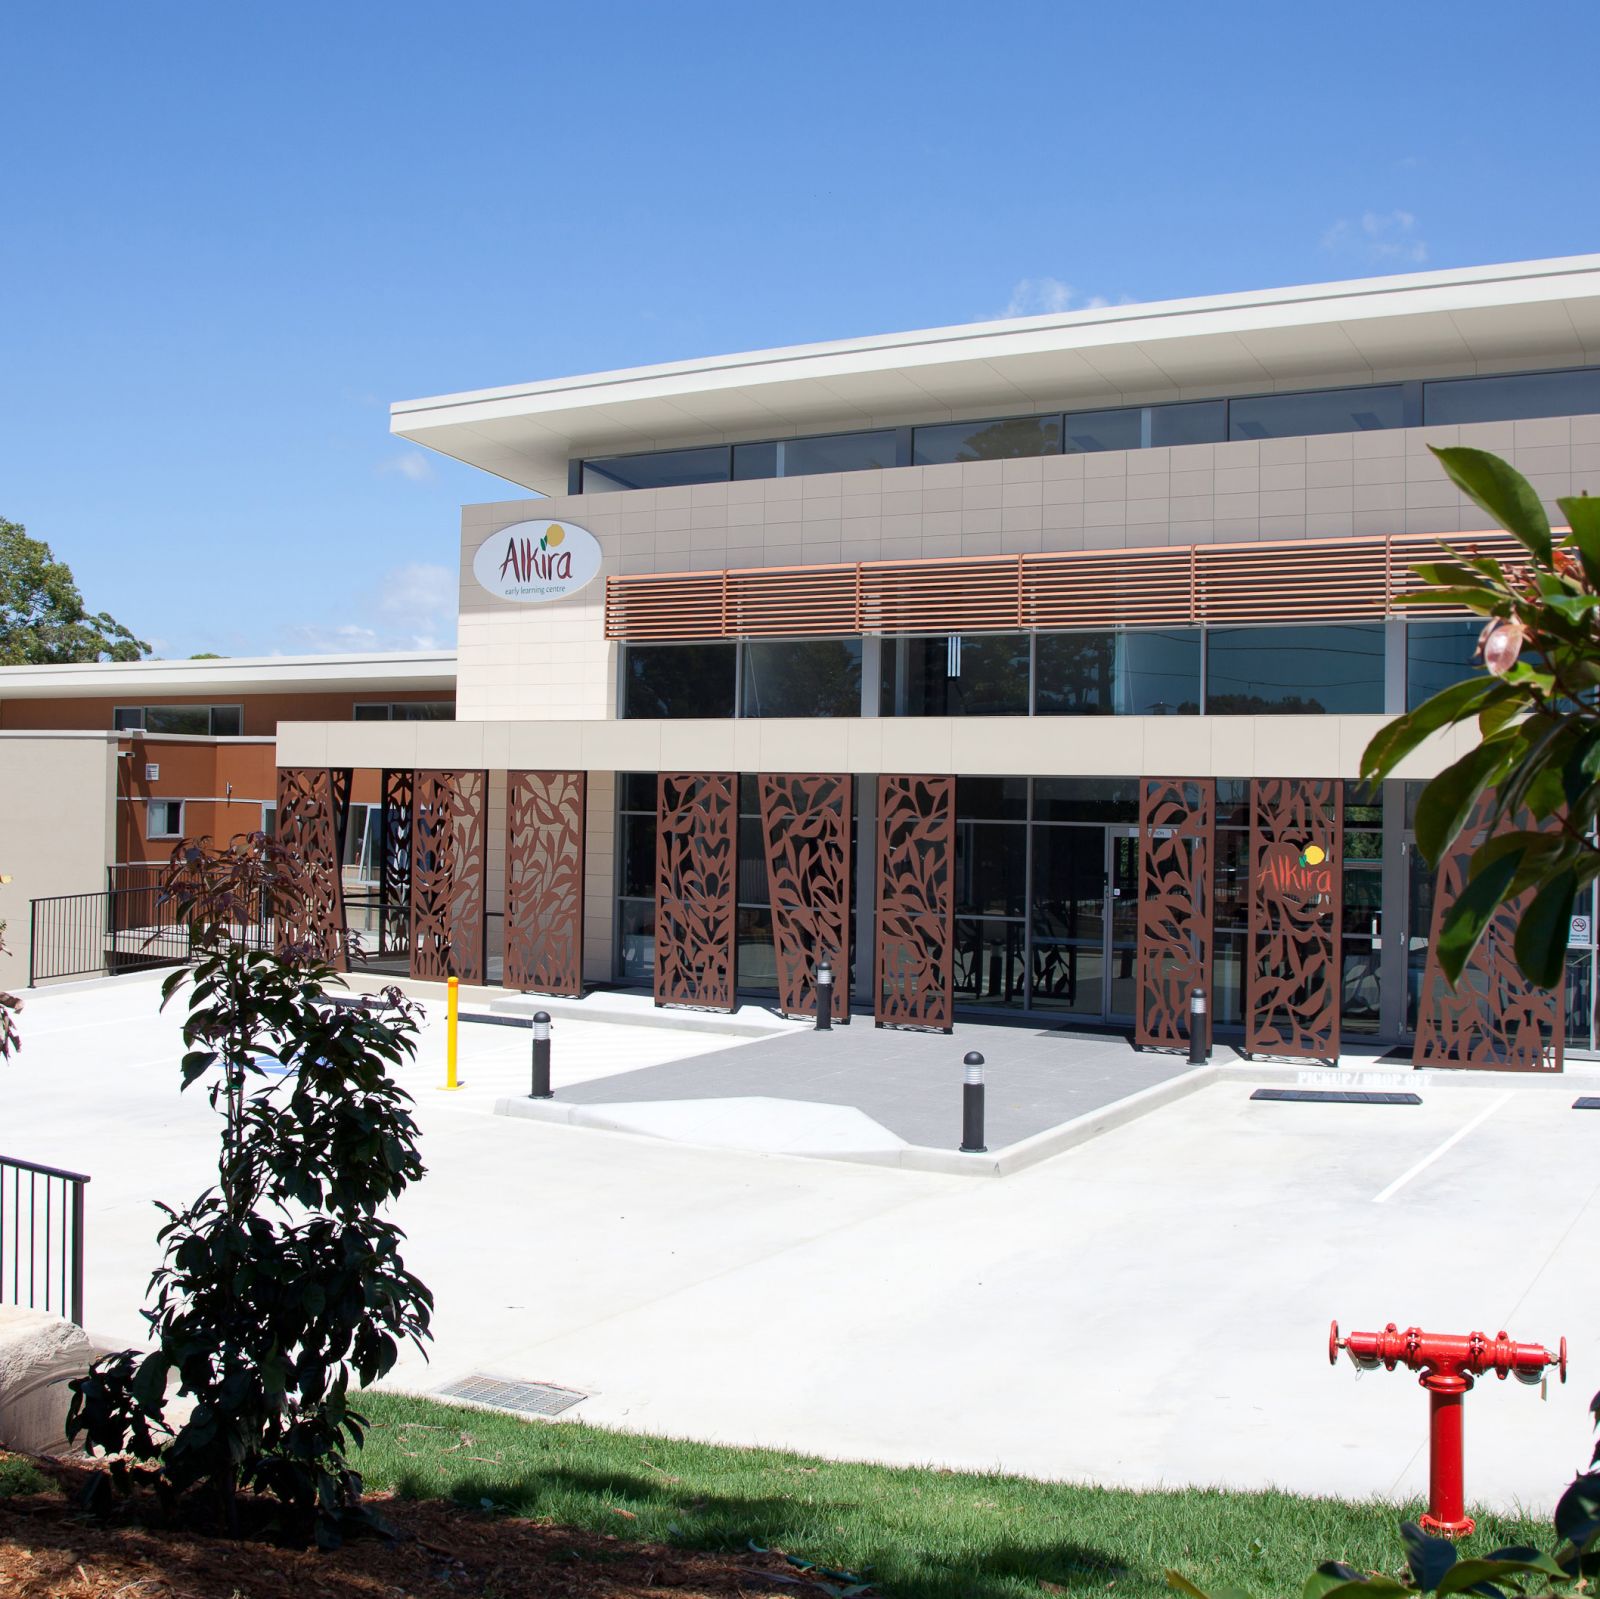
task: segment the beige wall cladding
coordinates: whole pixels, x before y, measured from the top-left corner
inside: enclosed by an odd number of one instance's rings
[[[673,770],[962,774],[1123,776],[1174,772],[1195,776],[1256,776],[1359,777],[1361,751],[1388,718],[1369,716],[883,718],[523,722],[509,729],[510,767],[561,766],[602,773]],[[278,760],[285,765],[305,764],[304,751],[327,748],[330,762],[343,765],[340,740],[351,724],[288,724],[279,731]],[[415,743],[396,741],[396,756],[372,764],[434,767],[476,764],[447,758],[449,724],[415,724]],[[1405,762],[1400,777],[1429,777],[1473,746],[1476,728],[1469,726],[1432,740]],[[595,825],[603,787],[591,779],[590,818]],[[481,738],[494,724],[468,724],[458,730]],[[591,875],[601,867],[591,854]]]
[[[30,899],[105,890],[107,865],[113,860],[117,747],[114,737],[78,733],[26,735],[0,733],[0,873],[12,879],[0,887],[0,920],[6,923],[7,952],[0,956],[0,988],[19,987],[27,982]]]

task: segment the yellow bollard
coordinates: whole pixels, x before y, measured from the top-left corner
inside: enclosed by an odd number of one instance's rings
[[[458,1080],[458,1023],[459,979],[453,975],[447,979],[447,1079],[440,1091],[456,1091],[462,1086]]]

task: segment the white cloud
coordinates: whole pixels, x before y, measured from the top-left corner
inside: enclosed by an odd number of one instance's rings
[[[407,453],[381,461],[376,470],[382,475],[398,475],[413,483],[425,483],[433,481],[436,475],[432,462],[422,453]]]
[[[1096,295],[1080,299],[1070,285],[1054,277],[1022,278],[1014,286],[1006,306],[997,316],[1002,319],[1063,312],[1074,309],[1079,310],[1103,308],[1112,302],[1105,297]]]
[[[458,604],[458,577],[445,567],[428,563],[410,563],[384,571],[370,589],[359,591],[352,607],[355,615],[340,623],[309,622],[291,625],[282,631],[286,650],[297,653],[331,653],[442,649],[453,645]]]
[[[1356,219],[1340,218],[1325,231],[1321,242],[1324,249],[1345,253],[1358,253],[1370,261],[1419,265],[1428,259],[1428,245],[1418,232],[1418,221],[1414,214],[1402,209],[1381,213],[1369,210]]]

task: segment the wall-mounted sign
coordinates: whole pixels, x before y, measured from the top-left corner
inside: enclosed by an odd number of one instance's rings
[[[495,597],[515,603],[539,603],[560,600],[581,590],[599,574],[603,552],[592,534],[573,523],[531,519],[496,531],[479,548],[472,563],[476,583]]]
[[[150,782],[159,781],[160,775],[160,768],[158,763],[147,763],[145,766],[145,781]]]
[[[1575,915],[1570,918],[1568,945],[1588,946],[1592,941],[1593,927],[1591,917],[1587,915]]]
[[[1334,891],[1334,866],[1327,847],[1313,842],[1300,849],[1288,842],[1279,842],[1268,849],[1261,864],[1264,889],[1274,898],[1300,905],[1314,905],[1331,901]]]

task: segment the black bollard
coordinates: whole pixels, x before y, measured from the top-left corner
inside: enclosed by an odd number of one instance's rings
[[[1192,990],[1189,1013],[1189,1065],[1203,1065],[1209,1057],[1209,1033],[1206,1000],[1204,990],[1197,986]]]
[[[832,1030],[832,1019],[834,978],[829,957],[824,954],[818,967],[815,985],[817,1007],[815,1029],[819,1031]]]
[[[964,1056],[963,1113],[963,1137],[959,1152],[970,1153],[986,1153],[984,1139],[985,1103],[984,1056],[974,1050]]]
[[[535,1013],[532,1024],[532,1083],[529,1098],[534,1099],[552,1099],[550,1056],[550,1033],[551,1019],[548,1013],[541,1010]]]

